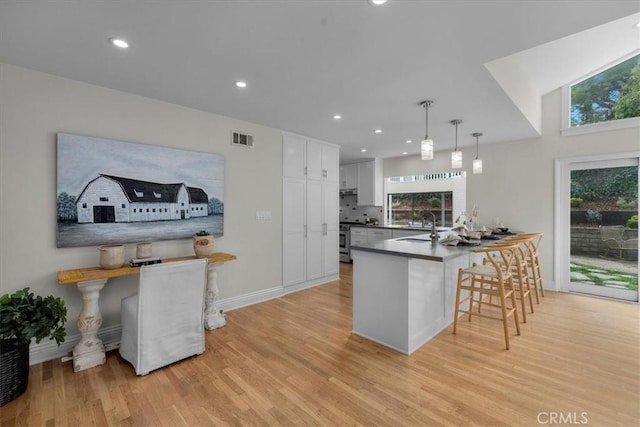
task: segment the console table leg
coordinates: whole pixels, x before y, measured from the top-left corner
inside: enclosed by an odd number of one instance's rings
[[[106,360],[105,355],[105,350],[103,342],[98,338],[97,333],[102,323],[102,316],[99,307],[99,293],[106,283],[108,279],[100,279],[96,280],[81,282],[77,283],[77,287],[82,295],[82,308],[77,320],[77,327],[82,339],[73,349],[73,367],[75,373],[92,367],[104,364]]]
[[[208,272],[206,293],[205,302],[205,311],[204,315],[205,321],[205,328],[209,330],[219,328],[226,325],[225,315],[222,310],[218,309],[216,303],[219,291],[217,283],[217,268],[222,263],[208,263]]]

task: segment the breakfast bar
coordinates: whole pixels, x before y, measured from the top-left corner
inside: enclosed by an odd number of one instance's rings
[[[353,267],[353,333],[381,344],[408,355],[412,353],[453,322],[457,274],[459,268],[466,268],[476,259],[469,246],[447,246],[430,240],[429,235],[420,235],[409,238],[391,239],[352,247]]]

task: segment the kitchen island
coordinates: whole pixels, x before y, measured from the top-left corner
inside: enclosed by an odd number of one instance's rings
[[[427,234],[405,238],[393,239],[352,246],[353,268],[353,333],[406,354],[411,354],[446,327],[453,322],[457,276],[458,269],[467,267],[477,259],[470,246],[446,246],[436,242],[431,242]]]

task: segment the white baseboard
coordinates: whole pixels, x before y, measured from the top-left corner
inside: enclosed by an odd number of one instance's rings
[[[543,279],[543,284],[545,292],[547,289],[551,291],[557,291],[559,290],[556,285],[555,281],[554,281],[550,279]]]
[[[337,274],[332,276],[327,276],[314,280],[291,286],[284,287],[280,286],[217,301],[218,308],[224,311],[229,311],[281,297],[287,294],[295,292],[315,286],[337,280],[339,276]],[[32,365],[59,358],[70,356],[73,349],[80,340],[81,336],[78,334],[71,336],[67,336],[64,343],[59,346],[53,341],[42,342],[39,344],[32,344],[30,347],[30,365]],[[102,328],[98,331],[98,336],[103,342],[107,351],[115,349],[119,347],[121,336],[121,324],[111,326]]]
[[[283,288],[279,286],[247,294],[223,299],[217,301],[218,308],[224,311],[230,311],[234,309],[240,308],[278,298],[284,295]]]
[[[293,285],[284,287],[284,294],[288,294],[316,286],[334,281],[339,279],[339,274],[328,276],[324,276],[320,278],[308,281]]]
[[[53,341],[42,342],[38,344],[31,344],[30,349],[29,364],[33,365],[54,359],[70,356],[73,349],[80,340],[81,336],[78,334],[71,336],[67,336],[64,343],[59,346]],[[102,340],[107,350],[118,348],[121,337],[121,324],[101,328],[98,333],[98,337]]]

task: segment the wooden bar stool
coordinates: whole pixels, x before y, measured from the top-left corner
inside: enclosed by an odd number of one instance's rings
[[[520,300],[521,305],[520,313],[522,318],[522,322],[526,324],[526,299],[528,299],[531,313],[534,313],[533,301],[531,289],[531,279],[529,275],[529,270],[528,253],[529,249],[527,240],[502,241],[491,244],[490,246],[497,248],[516,244],[517,248],[514,252],[514,262],[512,263],[511,270],[516,297]],[[498,264],[502,264],[502,258],[493,254],[494,259]],[[486,264],[491,261],[485,257],[482,264]],[[482,303],[480,302],[479,311]]]
[[[503,241],[512,242],[524,241],[527,246],[527,260],[531,285],[534,289],[537,303],[539,303],[539,296],[544,297],[544,291],[540,260],[539,255],[539,248],[540,242],[543,236],[543,233],[525,233],[508,237]]]
[[[469,323],[473,315],[502,321],[503,325],[506,349],[510,348],[509,340],[508,317],[513,316],[518,336],[520,333],[520,328],[517,311],[517,307],[512,274],[512,265],[515,259],[518,245],[502,245],[498,247],[487,247],[474,250],[474,252],[484,254],[490,260],[488,264],[479,265],[475,264],[471,267],[459,270],[458,275],[453,333],[456,334],[460,312],[468,315]],[[501,313],[500,317],[481,313],[479,309],[475,311],[473,306],[476,302],[479,308],[481,304],[499,308]],[[461,298],[462,290],[469,291],[469,296]],[[493,303],[491,296],[498,296],[498,304]],[[468,301],[468,309],[460,308]],[[511,301],[511,307],[507,306],[508,297]],[[482,301],[488,295],[489,300]]]

